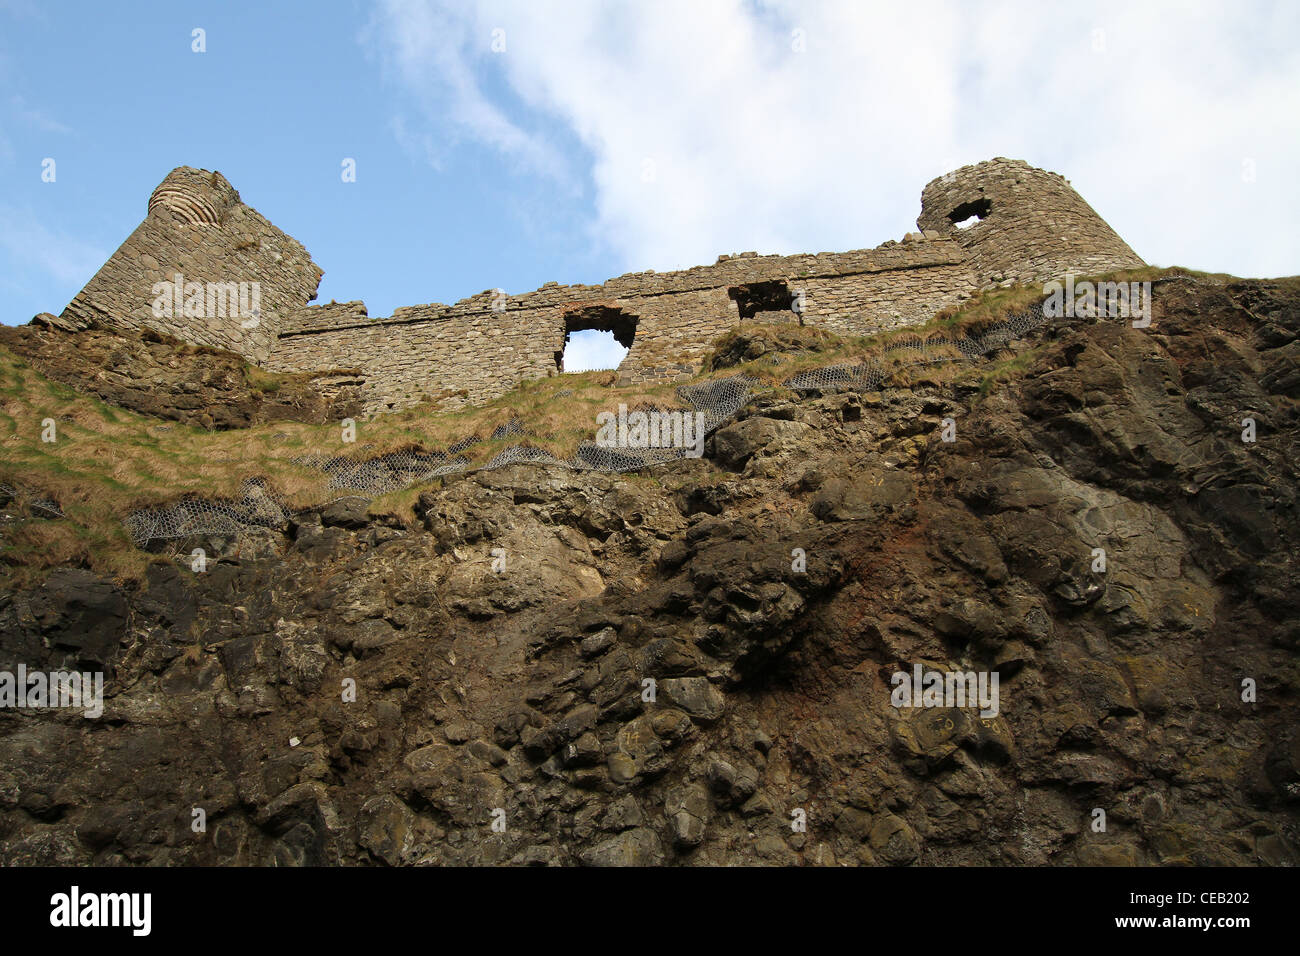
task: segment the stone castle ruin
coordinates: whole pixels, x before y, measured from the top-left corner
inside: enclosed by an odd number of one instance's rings
[[[597,285],[546,285],[515,297],[492,289],[450,305],[435,303],[398,308],[390,317],[370,317],[362,301],[311,305],[323,274],[304,247],[247,205],[221,174],[181,166],[167,176],[149,199],[147,217],[65,309],[63,318],[127,330],[153,329],[192,344],[227,349],[272,372],[300,372],[350,368],[363,375],[362,396],[369,413],[407,407],[436,396],[447,406],[491,400],[524,380],[557,374],[569,333],[592,329],[611,332],[629,351],[617,370],[620,383],[674,381],[696,374],[718,335],[748,323],[790,322],[857,336],[923,322],[981,289],[1010,281],[1040,281],[1145,264],[1061,176],[1018,161],[1000,158],[957,169],[925,186],[917,232],[869,250],[785,256],[744,253],[681,271],[630,273]],[[246,292],[252,285],[257,293],[252,310]]]

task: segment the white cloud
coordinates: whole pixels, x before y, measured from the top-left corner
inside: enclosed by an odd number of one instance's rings
[[[22,96],[16,94],[11,96],[10,101],[11,113],[25,124],[33,127],[42,132],[50,132],[64,134],[68,134],[72,132],[70,128],[54,119],[40,109],[28,109]]]
[[[1300,272],[1294,223],[1300,213],[1300,189],[1291,173],[1300,163],[1300,114],[1292,102],[1300,83],[1300,57],[1290,41],[1300,30],[1300,9],[1289,3],[1253,5],[1112,3],[1072,9],[1024,3],[921,3],[882,5],[847,2],[664,0],[651,4],[611,4],[593,0],[487,2],[451,11],[434,4],[389,0],[371,25],[369,43],[417,102],[437,135],[418,141],[446,143],[451,136],[474,136],[561,189],[585,177],[595,189],[594,240],[613,249],[627,269],[688,267],[734,251],[794,252],[869,247],[913,228],[923,184],[951,167],[996,156],[1013,156],[1063,173],[1148,261],[1261,275]],[[490,50],[496,29],[504,30],[505,52]],[[1242,178],[1252,162],[1255,181]]]
[[[368,46],[380,48],[385,66],[394,72],[399,82],[417,94],[417,100],[430,117],[446,124],[446,128],[466,131],[516,159],[524,168],[553,177],[562,175],[564,164],[552,148],[518,128],[480,87],[475,74],[491,54],[489,32],[478,30],[469,11],[446,8],[441,4],[403,3],[394,1],[385,5],[383,17],[364,32],[363,40]],[[433,165],[439,165],[440,150],[455,144],[434,147],[434,138],[413,133],[399,116],[393,123],[404,146],[418,143]]]
[[[54,232],[42,225],[31,211],[22,211],[6,206],[0,206],[0,247],[14,264],[36,269],[63,284],[79,290],[90,276],[94,275],[108,258],[108,253],[101,248],[70,236]]]
[[[611,333],[592,330],[584,330],[570,333],[563,353],[563,372],[576,372],[616,368],[627,354],[628,349],[617,342]]]

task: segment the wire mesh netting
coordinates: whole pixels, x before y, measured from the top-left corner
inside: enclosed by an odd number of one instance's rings
[[[260,479],[250,478],[242,482],[240,498],[235,500],[206,499],[196,496],[187,496],[165,507],[138,509],[127,516],[125,524],[135,543],[142,546],[153,540],[180,538],[196,535],[235,535],[255,527],[280,528],[287,523],[292,514],[266,488]]]
[[[1042,327],[1047,320],[1039,303],[1028,310],[984,328],[980,332],[960,335],[930,335],[925,338],[911,337],[895,340],[889,344],[889,350],[921,353],[943,348],[955,349],[967,361],[977,360],[1006,348],[1014,341]],[[843,364],[804,371],[789,378],[784,383],[789,389],[804,393],[825,393],[847,390],[877,391],[900,369],[895,365],[887,365],[877,359],[856,364]],[[947,355],[930,356],[905,361],[904,366],[935,365],[955,360]]]
[[[61,518],[65,516],[58,503],[50,499],[32,495],[16,487],[0,483],[0,497],[7,502],[14,499],[22,499],[27,511],[36,517],[51,518]]]
[[[735,417],[757,392],[758,380],[740,374],[677,387],[682,407],[666,408],[645,404],[618,412],[616,440],[598,438],[580,443],[572,456],[563,459],[544,449],[524,444],[509,445],[478,467],[463,453],[483,440],[471,435],[438,452],[412,451],[390,452],[363,459],[319,454],[294,458],[295,463],[327,473],[329,490],[339,493],[332,500],[348,497],[372,498],[446,475],[531,463],[610,472],[632,471],[700,455],[705,437]],[[136,510],[127,517],[126,526],[139,547],[152,541],[208,534],[234,535],[253,527],[283,527],[294,515],[258,478],[244,480],[238,500],[219,500],[185,497],[166,506]],[[901,367],[981,359],[1042,326],[1046,320],[1040,305],[975,333],[907,338],[891,342],[888,351],[917,353]],[[873,360],[857,364],[844,364],[800,372],[782,383],[798,393],[822,393],[847,390],[878,391],[901,366]],[[496,428],[493,440],[527,436],[526,424],[516,419]],[[949,354],[926,354],[947,347]]]
[[[624,421],[643,415],[647,447],[630,446],[623,440],[582,442],[571,457],[561,458],[544,449],[522,444],[508,445],[484,464],[476,467],[463,453],[483,440],[475,436],[464,438],[442,452],[396,451],[361,459],[337,455],[314,454],[292,459],[297,464],[322,471],[329,476],[328,489],[339,493],[334,499],[353,496],[373,498],[448,474],[495,469],[522,463],[558,465],[575,469],[626,472],[700,454],[705,436],[735,416],[748,401],[757,382],[751,378],[740,375],[677,388],[684,405],[678,409],[643,404],[626,411]],[[294,514],[271,494],[260,479],[244,480],[239,499],[225,500],[185,497],[165,506],[140,509],[127,516],[126,525],[138,546],[154,541],[206,534],[233,535],[252,527],[282,527]],[[526,436],[524,423],[516,419],[496,428],[493,440]]]

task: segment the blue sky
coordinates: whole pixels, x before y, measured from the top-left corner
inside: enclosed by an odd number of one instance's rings
[[[686,268],[734,251],[809,252],[871,247],[914,228],[922,185],[950,168],[998,155],[1061,171],[1147,261],[1255,276],[1300,273],[1300,103],[1300,3],[1175,4],[898,3],[709,0],[428,3],[77,2],[0,0],[0,322],[23,323],[38,311],[59,311],[143,217],[149,192],[177,164],[221,170],[251,205],[305,244],[325,273],[318,300],[364,298],[373,316],[425,301],[451,302],[491,287],[524,292],[547,282],[599,282],[628,270]],[[343,159],[356,159],[356,183],[341,181]],[[206,53],[192,52],[193,29],[205,30]],[[41,181],[44,159],[55,159],[56,181]]]

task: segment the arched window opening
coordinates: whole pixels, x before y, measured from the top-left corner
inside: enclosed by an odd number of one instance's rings
[[[579,372],[617,368],[632,346],[638,321],[636,316],[628,314],[616,307],[591,306],[566,313],[564,337],[559,350],[554,353],[557,369],[562,372]]]

